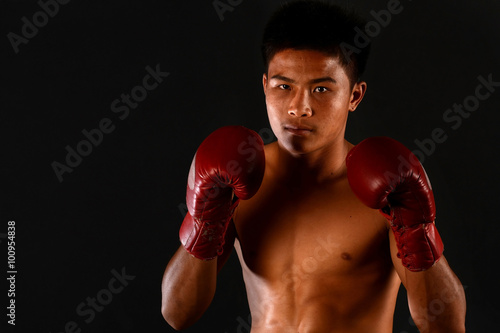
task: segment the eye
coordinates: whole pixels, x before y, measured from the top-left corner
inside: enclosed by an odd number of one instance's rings
[[[290,88],[290,86],[286,84],[282,84],[278,85],[279,88],[283,90],[289,90]]]
[[[316,92],[323,93],[323,92],[327,92],[328,90],[328,88],[324,87],[319,86],[321,87],[317,87],[313,90]]]

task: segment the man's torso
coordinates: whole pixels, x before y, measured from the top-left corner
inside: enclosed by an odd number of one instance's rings
[[[276,161],[275,146],[269,144],[266,148],[266,171],[261,188],[252,199],[241,202],[234,216],[237,238],[235,245],[242,267],[252,318],[252,333],[271,332],[391,332],[396,295],[401,283],[394,270],[390,256],[387,224],[378,212],[364,206],[351,191],[345,175],[338,175],[319,185],[280,179]]]

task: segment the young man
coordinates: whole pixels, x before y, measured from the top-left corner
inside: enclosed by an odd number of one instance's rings
[[[463,288],[442,254],[443,246],[434,223],[434,198],[425,172],[414,156],[398,142],[387,138],[370,138],[355,146],[345,140],[344,135],[348,114],[356,109],[366,92],[367,84],[359,79],[364,69],[369,49],[352,49],[355,27],[364,27],[362,22],[334,6],[310,1],[300,1],[283,6],[271,19],[264,34],[263,53],[266,66],[263,82],[269,120],[278,141],[264,147],[257,134],[242,127],[233,126],[218,129],[201,144],[193,160],[188,178],[187,197],[188,212],[180,230],[181,246],[167,265],[162,284],[162,313],[169,324],[176,329],[186,328],[200,318],[209,305],[214,295],[218,272],[234,246],[241,264],[252,317],[252,333],[271,332],[391,332],[396,298],[401,282],[406,286],[411,314],[421,332],[465,332],[465,300]]]

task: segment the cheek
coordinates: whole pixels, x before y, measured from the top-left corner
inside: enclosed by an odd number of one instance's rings
[[[272,108],[274,110],[278,110],[280,105],[283,103],[283,100],[275,91],[271,90],[266,94],[266,103],[268,107],[268,108]]]
[[[266,98],[267,115],[268,115],[269,122],[274,133],[279,129],[279,126],[281,122],[279,114],[279,110],[280,110],[278,106],[270,100]]]
[[[344,127],[347,120],[348,112],[348,107],[349,103],[343,98],[336,98],[331,100],[324,104],[322,108],[318,109],[318,117],[320,121],[317,121],[316,124],[323,130],[328,132],[332,131],[336,131],[340,128]]]
[[[335,111],[333,112],[332,112],[331,116],[336,119],[342,119],[346,118],[349,110],[350,100],[350,95],[346,92],[342,92],[330,101],[329,109]]]
[[[280,98],[271,93],[266,95],[266,104],[269,117],[275,118],[278,119],[282,114],[284,106],[284,102],[282,98]]]

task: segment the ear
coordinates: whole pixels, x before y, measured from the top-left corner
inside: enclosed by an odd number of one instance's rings
[[[363,98],[365,94],[367,89],[367,85],[365,81],[356,82],[352,90],[349,105],[349,111],[355,111],[355,110]]]
[[[267,75],[265,72],[263,75],[263,84],[264,94],[266,94],[267,86]]]

